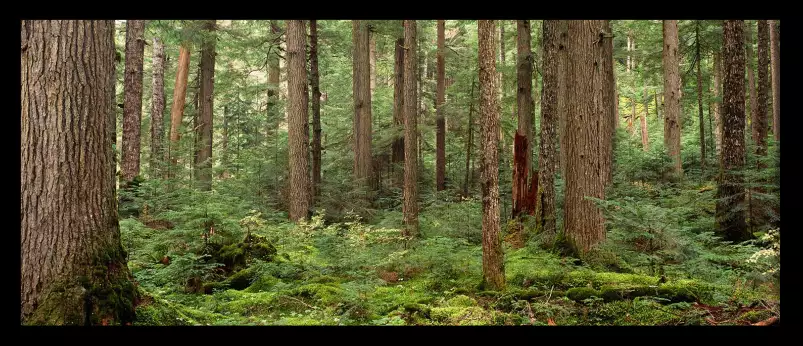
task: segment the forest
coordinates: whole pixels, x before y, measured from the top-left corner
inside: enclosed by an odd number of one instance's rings
[[[778,326],[780,322],[780,26],[775,20],[316,20],[21,20],[21,292],[20,325],[132,326],[313,325],[429,326],[476,325],[537,326]]]

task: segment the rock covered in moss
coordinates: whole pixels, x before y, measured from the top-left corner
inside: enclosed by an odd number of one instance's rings
[[[576,287],[570,289],[566,291],[566,297],[572,300],[579,302],[592,297],[598,297],[601,295],[600,292],[592,288],[586,287]]]

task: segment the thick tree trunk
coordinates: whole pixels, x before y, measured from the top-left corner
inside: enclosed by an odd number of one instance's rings
[[[354,122],[354,141],[355,155],[354,170],[355,180],[364,188],[369,188],[372,167],[371,160],[371,140],[372,136],[370,75],[369,48],[369,30],[365,21],[353,20],[353,88],[355,117]]]
[[[748,79],[749,101],[749,120],[751,137],[755,143],[757,134],[756,132],[757,128],[755,125],[757,114],[757,107],[758,103],[755,74],[754,56],[752,46],[753,44],[752,33],[750,21],[746,20],[742,22],[744,26],[746,55],[746,63]]]
[[[306,132],[308,117],[308,101],[306,59],[306,38],[303,20],[288,20],[286,33],[287,43],[288,89],[288,136],[290,177],[289,210],[289,216],[292,221],[297,221],[307,217],[309,206],[308,176],[309,176],[307,157],[308,153]]]
[[[722,52],[723,82],[723,109],[722,154],[720,160],[720,179],[716,199],[716,217],[720,232],[725,240],[737,242],[750,239],[751,235],[746,226],[744,209],[745,197],[744,178],[737,172],[744,167],[745,157],[745,140],[744,136],[745,120],[744,99],[745,95],[744,76],[745,72],[744,37],[742,21],[726,20],[723,24],[723,48]]]
[[[674,174],[676,179],[680,179],[683,175],[682,163],[680,154],[681,150],[680,146],[681,120],[679,59],[678,52],[678,29],[677,20],[663,20],[663,58],[664,80],[664,144],[669,156],[673,159],[674,165]]]
[[[214,83],[215,53],[216,41],[214,34],[216,27],[216,20],[206,20],[203,26],[204,30],[211,34],[211,38],[203,43],[201,54],[201,68],[199,98],[199,128],[200,134],[198,158],[198,179],[201,191],[210,191],[212,184],[212,155],[213,133],[213,105]]]
[[[151,152],[150,163],[152,175],[156,177],[163,177],[162,172],[162,163],[165,158],[163,149],[164,131],[165,90],[164,85],[165,54],[164,49],[164,43],[157,37],[153,37],[153,44],[152,88],[151,127]]]
[[[539,185],[536,209],[536,233],[543,232],[551,236],[556,235],[556,212],[554,183],[556,166],[557,134],[559,111],[559,85],[563,76],[560,70],[560,56],[566,48],[561,42],[561,21],[555,20],[543,20],[543,48],[544,46],[542,100],[540,133],[539,164]]]
[[[705,130],[703,114],[703,104],[702,97],[703,99],[702,88],[702,71],[701,67],[702,61],[702,57],[700,52],[699,21],[696,21],[695,29],[697,70],[697,81],[698,101],[700,141],[701,159],[701,167],[702,175],[705,176],[706,162],[706,153]]]
[[[123,130],[121,164],[121,173],[124,186],[128,185],[134,178],[140,175],[140,156],[141,140],[140,131],[142,107],[142,93],[144,46],[145,42],[143,37],[145,24],[144,20],[127,20],[126,25],[126,45],[124,83],[124,89],[125,97],[123,115]]]
[[[480,112],[482,128],[482,144],[481,179],[483,206],[482,226],[483,278],[482,286],[490,290],[504,290],[505,286],[504,263],[504,257],[500,233],[499,192],[499,165],[498,152],[500,120],[498,103],[497,90],[495,83],[496,75],[495,46],[493,37],[496,31],[494,21],[488,20],[478,20],[478,43],[480,94]]]
[[[768,125],[767,108],[770,102],[771,93],[770,68],[770,41],[768,20],[758,20],[758,43],[757,52],[758,56],[757,91],[757,105],[755,111],[755,115],[753,127],[754,128],[753,139],[756,146],[756,154],[759,156],[765,156],[767,152],[767,145],[766,140],[768,132]],[[759,164],[759,168],[764,167]]]
[[[321,173],[321,155],[322,153],[320,111],[320,103],[321,95],[319,83],[318,51],[317,20],[310,20],[310,72],[312,99],[312,121],[313,129],[312,152],[312,196],[316,197],[320,195]]]
[[[445,101],[445,62],[444,58],[445,50],[445,20],[437,20],[437,67],[436,112],[436,180],[437,190],[441,191],[445,189],[446,158],[445,147],[446,127],[443,108]]]
[[[404,106],[404,38],[400,37],[395,41],[394,81],[394,89],[393,120],[394,126],[397,130],[396,133],[399,133],[392,144],[392,153],[391,157],[393,163],[404,162]],[[396,176],[397,186],[403,188],[403,174]]]
[[[169,177],[176,177],[178,150],[178,143],[181,137],[180,128],[185,107],[185,102],[187,87],[190,58],[190,50],[189,43],[186,42],[180,46],[176,77],[174,89],[173,102],[171,110],[171,115],[170,144],[168,148],[168,154],[171,159],[171,164]]]
[[[417,162],[418,158],[417,153],[417,123],[418,119],[417,84],[418,75],[417,60],[417,26],[415,20],[404,20],[403,85],[404,89],[404,166],[403,213],[404,235],[408,237],[414,237],[418,235],[418,194],[417,177],[418,173]]]
[[[780,138],[780,60],[779,36],[780,26],[776,20],[769,20],[771,43],[770,47],[771,53],[771,61],[772,91],[773,113],[773,129],[774,139],[779,142]]]
[[[720,101],[714,101],[713,104],[714,131],[715,143],[717,157],[720,157],[721,153],[722,139],[722,127],[721,110],[722,110]],[[721,83],[722,65],[719,52],[714,52],[713,63],[714,64],[713,69],[714,73],[713,80],[714,95],[715,99],[722,100],[722,88]]]
[[[517,111],[518,123],[517,136],[522,136],[524,140],[520,148],[516,145],[521,142],[514,140],[514,156],[518,161],[514,163],[512,196],[513,210],[513,218],[518,218],[520,212],[526,211],[525,205],[536,207],[535,201],[526,201],[528,186],[528,179],[532,172],[531,160],[533,148],[533,129],[534,107],[532,80],[534,62],[531,47],[531,29],[529,20],[518,20],[517,25]]]
[[[557,105],[558,123],[559,145],[559,165],[561,174],[565,181],[566,173],[566,155],[567,149],[565,144],[566,140],[567,128],[566,119],[569,105],[566,104],[567,94],[568,56],[567,44],[568,36],[568,20],[560,20],[557,24],[558,35],[557,72]]]
[[[565,232],[574,252],[581,256],[605,239],[605,228],[603,214],[588,197],[604,199],[605,169],[604,156],[600,154],[608,149],[602,147],[604,141],[599,138],[605,135],[609,121],[603,89],[609,86],[602,73],[596,73],[597,66],[606,64],[604,42],[601,38],[606,32],[606,22],[601,20],[569,21],[568,38],[568,58],[569,66],[567,78],[567,127],[573,130],[567,132],[567,152],[565,212]]]
[[[114,21],[25,20],[21,26],[21,210],[21,268],[21,324],[74,325],[128,324],[133,321],[137,295],[121,244],[112,168],[114,140],[110,125],[115,106],[111,91],[115,78]]]

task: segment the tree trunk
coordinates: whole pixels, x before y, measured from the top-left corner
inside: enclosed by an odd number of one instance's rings
[[[468,138],[466,146],[466,156],[465,179],[464,183],[463,192],[464,197],[468,197],[472,173],[472,167],[470,167],[471,159],[471,154],[473,150],[473,132],[474,122],[473,118],[474,102],[474,92],[475,84],[473,80],[472,83],[469,100],[469,110],[468,121],[467,126]]]
[[[369,188],[371,173],[371,140],[372,136],[370,75],[369,48],[369,33],[366,21],[353,20],[353,88],[355,117],[354,122],[355,133],[354,137],[355,159],[354,167],[355,181],[364,188]]]
[[[602,105],[604,113],[600,131],[598,136],[602,155],[600,167],[603,171],[603,182],[604,186],[608,186],[612,181],[614,136],[618,119],[615,109],[616,107],[616,85],[613,67],[613,32],[609,20],[605,20],[603,24],[602,45],[601,58],[603,79],[603,83],[600,87],[601,89]],[[635,66],[635,59],[633,59],[631,68]],[[635,103],[634,105],[634,117],[635,115]],[[630,46],[634,48],[634,43]]]
[[[140,175],[140,151],[141,143],[140,130],[142,107],[142,93],[144,46],[145,42],[143,37],[145,24],[144,20],[127,20],[126,25],[126,45],[124,83],[124,89],[125,97],[123,115],[123,126],[121,170],[123,185],[127,186],[134,178]]]
[[[643,151],[649,151],[649,141],[647,121],[649,101],[650,97],[648,96],[647,85],[646,80],[643,87],[644,95],[644,110],[643,114],[640,119],[641,131],[641,136]]]
[[[773,113],[773,129],[774,139],[778,142],[780,139],[780,67],[779,62],[780,58],[779,37],[780,25],[776,20],[771,20],[769,24],[770,28],[769,28],[771,40],[770,51],[771,49],[771,63],[772,91]]]
[[[482,286],[489,290],[504,290],[505,286],[504,263],[504,257],[500,234],[499,191],[498,181],[499,177],[499,165],[498,152],[500,120],[497,92],[495,81],[497,75],[496,70],[494,35],[496,31],[494,20],[478,20],[478,48],[479,64],[480,108],[482,140],[481,182],[483,203],[482,227],[483,279]]]
[[[718,158],[721,154],[722,138],[722,130],[721,105],[720,101],[714,101],[713,104],[714,132],[716,152]],[[714,63],[713,71],[714,69],[713,86],[715,99],[721,100],[722,98],[721,76],[722,72],[722,65],[719,52],[714,52],[713,65]]]
[[[201,67],[199,99],[200,106],[199,110],[200,132],[201,135],[199,143],[200,147],[198,159],[200,189],[203,191],[210,191],[212,184],[212,154],[213,132],[213,107],[215,54],[216,40],[214,33],[216,24],[216,20],[206,20],[203,26],[204,30],[210,34],[211,38],[203,43],[201,54]]]
[[[281,42],[281,38],[282,34],[281,29],[276,20],[271,20],[269,25],[272,36],[272,43],[269,49],[267,58],[268,70],[268,83],[265,131],[266,138],[277,132],[278,123],[280,123],[280,119],[278,106],[280,86],[280,65],[279,50]]]
[[[603,75],[596,72],[597,66],[605,64],[604,51],[605,42],[601,39],[606,30],[605,21],[598,20],[569,21],[568,36],[568,58],[569,66],[567,78],[567,127],[573,129],[566,134],[567,160],[565,198],[565,232],[573,251],[581,257],[605,238],[605,228],[603,214],[588,197],[604,199],[605,172],[602,152],[606,150],[600,146],[605,142],[598,138],[604,136],[609,121],[606,103],[603,99],[603,89],[608,86]]]
[[[229,136],[228,125],[229,117],[228,106],[224,106],[223,113],[222,135],[221,148],[221,164],[223,168],[221,175],[221,178],[226,179],[230,178],[230,174],[229,169],[230,162],[228,148]]]
[[[310,71],[312,98],[312,118],[313,130],[312,153],[312,196],[316,197],[320,195],[321,173],[321,153],[322,155],[321,138],[320,105],[321,94],[319,84],[318,49],[317,20],[310,20]]]
[[[565,181],[566,173],[566,155],[567,149],[565,143],[566,141],[567,127],[566,121],[569,104],[566,104],[567,94],[568,56],[567,44],[568,36],[568,20],[560,20],[557,24],[558,35],[557,72],[557,105],[559,140],[559,150],[560,172]]]
[[[290,181],[289,206],[289,216],[291,221],[297,221],[308,217],[309,201],[308,178],[309,174],[307,158],[308,152],[306,134],[308,115],[308,101],[306,59],[306,33],[303,21],[297,20],[288,20],[286,35],[287,44],[288,88],[288,136]]]
[[[566,48],[561,42],[561,21],[555,20],[543,20],[543,45],[544,49],[543,64],[543,78],[541,112],[539,163],[539,185],[536,209],[536,233],[543,233],[554,236],[556,232],[556,220],[555,189],[554,184],[556,164],[557,136],[556,130],[558,126],[559,108],[559,91],[562,75],[560,69],[560,56]]]
[[[524,139],[522,147],[517,147],[518,141],[514,141],[514,158],[522,157],[521,160],[514,163],[512,196],[513,202],[513,218],[518,218],[520,213],[526,211],[525,204],[536,208],[536,201],[526,201],[528,186],[528,179],[531,174],[537,174],[533,172],[531,160],[533,148],[533,129],[534,107],[532,84],[532,79],[534,62],[531,47],[531,29],[529,20],[518,20],[517,25],[517,111],[518,123],[517,136],[522,136]]]
[[[153,94],[152,98],[151,117],[151,151],[150,164],[153,177],[164,177],[162,174],[162,163],[164,159],[163,141],[164,123],[165,97],[164,78],[165,60],[164,43],[157,37],[153,37],[153,43],[152,90]]]
[[[111,90],[115,80],[114,21],[24,20],[21,25],[21,217],[20,318],[22,324],[73,325],[130,324],[134,317],[134,303],[138,298],[126,260],[126,254],[121,244],[112,168],[114,140],[110,125],[115,105]]]
[[[445,20],[437,20],[437,69],[436,122],[436,174],[437,190],[441,191],[445,189],[445,177],[446,165],[445,144],[446,130],[444,114],[445,92],[445,62],[444,58],[445,50]]]
[[[417,26],[415,20],[404,20],[403,84],[404,88],[404,172],[403,207],[404,236],[409,237],[414,237],[418,235],[418,194],[417,177],[418,173],[417,162],[417,121],[418,116],[417,87],[418,71],[417,62]]]
[[[756,122],[758,101],[755,78],[755,70],[753,50],[752,48],[753,42],[751,30],[752,26],[748,20],[742,21],[744,27],[746,55],[746,64],[748,77],[749,101],[749,116],[751,137],[755,143],[757,140],[757,136],[755,122]]]
[[[664,94],[664,143],[669,155],[673,160],[674,164],[674,175],[677,180],[683,177],[683,171],[681,158],[680,137],[681,132],[680,81],[678,47],[678,24],[677,20],[663,20],[663,44]]]
[[[771,83],[769,74],[771,60],[770,55],[770,44],[769,25],[767,20],[758,20],[758,43],[757,52],[758,56],[757,91],[757,105],[755,111],[755,118],[753,118],[754,137],[753,138],[756,145],[756,154],[759,156],[765,156],[767,152],[767,145],[766,140],[768,132],[768,125],[767,108],[770,102]],[[760,169],[764,166],[759,164],[758,168]]]
[[[720,160],[720,178],[716,198],[716,217],[720,232],[725,240],[737,242],[752,238],[746,227],[744,207],[745,197],[744,178],[737,172],[743,168],[745,159],[745,147],[744,128],[745,120],[744,99],[745,95],[744,78],[745,71],[744,38],[742,21],[732,20],[724,20],[723,25],[723,49],[722,53],[723,81],[723,109],[722,154]]]
[[[700,51],[700,44],[699,29],[700,23],[698,19],[696,22],[695,30],[697,70],[697,82],[698,100],[699,122],[700,141],[701,159],[701,171],[703,176],[705,176],[706,162],[706,153],[705,130],[703,114],[702,74],[701,70],[702,58]]]
[[[376,54],[376,33],[373,32],[369,32],[369,51],[370,73],[370,90],[372,97],[373,95],[376,84],[377,77],[376,64],[377,59]]]
[[[177,68],[176,79],[174,88],[173,103],[171,110],[171,120],[170,145],[168,148],[168,154],[171,159],[170,177],[176,177],[175,171],[178,169],[177,163],[178,153],[178,143],[180,139],[180,128],[185,107],[185,102],[187,87],[190,56],[190,50],[189,43],[185,42],[180,48]]]
[[[404,107],[403,109],[404,101],[404,37],[402,36],[396,40],[395,44],[394,78],[394,89],[393,120],[397,135],[392,145],[392,162],[395,164],[400,162],[404,162]],[[403,189],[403,169],[401,174],[394,174],[397,186]]]

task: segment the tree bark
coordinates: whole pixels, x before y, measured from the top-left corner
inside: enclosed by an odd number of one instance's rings
[[[21,268],[21,324],[72,325],[129,324],[134,318],[134,302],[138,299],[120,239],[113,173],[114,141],[111,125],[115,106],[111,91],[115,81],[114,21],[24,20],[21,25],[21,206]]]
[[[518,20],[517,25],[517,109],[518,125],[517,134],[525,138],[522,149],[514,146],[514,157],[522,156],[523,160],[515,163],[513,173],[513,189],[512,193],[513,205],[513,218],[519,218],[519,212],[526,210],[521,206],[528,205],[536,206],[535,201],[525,202],[527,196],[529,175],[537,173],[532,171],[533,131],[534,106],[532,80],[534,62],[531,47],[531,29],[529,20]]]
[[[748,20],[742,21],[744,27],[746,55],[746,63],[748,79],[749,101],[749,117],[751,137],[755,143],[757,139],[756,127],[755,124],[757,116],[757,108],[758,102],[755,75],[754,55],[752,47],[753,43],[752,34],[752,26]]]
[[[163,142],[164,138],[164,113],[166,101],[165,97],[164,78],[165,60],[164,43],[157,37],[153,37],[153,44],[152,89],[153,94],[152,98],[151,117],[151,150],[150,165],[154,176],[163,178],[162,171],[162,165],[164,158]]]
[[[436,184],[437,191],[441,191],[445,189],[446,160],[445,149],[446,126],[443,107],[445,102],[445,62],[444,58],[445,50],[445,20],[437,20],[437,67],[436,112]]]
[[[304,23],[299,20],[288,20],[286,35],[287,42],[288,90],[288,137],[290,172],[289,216],[291,221],[297,221],[308,217],[309,201],[308,179],[309,175],[307,157],[308,153],[306,132],[308,117],[308,103],[306,59],[306,41]]]
[[[741,21],[727,20],[723,24],[723,49],[722,53],[723,81],[723,109],[722,154],[720,160],[720,177],[716,200],[716,217],[720,232],[725,240],[737,242],[750,239],[751,235],[746,228],[744,208],[745,198],[744,178],[737,172],[743,168],[745,160],[745,144],[744,131],[745,127],[744,90],[745,59],[743,26]]]
[[[759,156],[765,156],[767,152],[767,145],[766,140],[768,132],[768,125],[767,108],[770,102],[771,93],[770,66],[771,68],[769,26],[767,20],[758,20],[758,43],[757,52],[758,56],[757,91],[757,105],[755,111],[753,138],[756,148],[756,154]],[[758,168],[763,168],[760,162]]]
[[[177,164],[178,152],[178,143],[181,137],[180,128],[185,107],[185,102],[187,87],[190,57],[190,50],[189,43],[185,42],[180,46],[175,85],[174,87],[173,104],[171,110],[170,146],[168,148],[168,154],[171,159],[170,178],[175,177],[175,172],[178,168]]]
[[[321,94],[319,84],[318,47],[317,24],[317,20],[310,20],[310,71],[312,98],[312,118],[313,130],[312,153],[312,196],[316,197],[320,195],[321,173],[321,156],[322,152],[321,139],[320,104]]]
[[[601,89],[602,105],[604,113],[598,138],[600,141],[601,154],[602,153],[600,166],[603,172],[603,185],[608,186],[612,181],[614,136],[618,119],[616,112],[616,84],[613,67],[613,32],[610,23],[610,19],[603,21],[603,31],[600,37],[602,44],[601,59],[601,69],[603,76],[603,83],[600,87]],[[635,58],[631,60],[631,67],[635,68]],[[633,41],[630,48],[636,46]],[[635,103],[634,105],[634,117],[635,115]]]
[[[404,178],[403,201],[403,210],[404,236],[409,237],[414,237],[418,235],[419,224],[418,219],[418,194],[417,177],[418,173],[417,162],[417,138],[418,132],[417,128],[418,108],[417,82],[418,77],[417,56],[417,26],[415,20],[404,20],[404,51],[403,55],[404,117]]]
[[[230,162],[228,149],[229,135],[228,125],[229,121],[229,117],[228,106],[224,106],[223,113],[222,135],[221,148],[221,164],[223,168],[221,174],[221,178],[226,179],[230,178],[230,174],[229,169]]]
[[[395,41],[394,81],[394,93],[393,116],[394,125],[397,129],[396,133],[401,133],[394,140],[392,147],[392,163],[404,162],[404,147],[404,80],[404,37],[400,37]],[[396,179],[398,187],[403,188],[404,181],[403,174],[401,174],[401,179]]]
[[[125,97],[123,113],[123,127],[121,169],[123,183],[125,187],[140,174],[140,153],[141,143],[140,130],[142,107],[142,93],[144,46],[145,42],[143,37],[145,24],[144,20],[127,20],[126,25],[126,45],[124,83],[124,89]]]
[[[276,20],[271,20],[269,25],[272,36],[272,43],[269,50],[267,58],[268,70],[268,88],[267,93],[266,128],[265,133],[266,137],[277,133],[277,126],[280,121],[280,115],[278,106],[280,87],[280,76],[281,72],[280,67],[279,49],[281,44],[282,31]]]
[[[695,30],[697,70],[697,80],[699,125],[701,158],[701,171],[703,176],[705,176],[706,162],[705,126],[703,115],[703,104],[702,97],[703,99],[702,88],[702,74],[701,70],[702,58],[700,51],[700,44],[699,29],[700,23],[698,19],[696,22]]]
[[[482,119],[482,143],[481,180],[483,204],[482,226],[483,278],[482,286],[490,290],[504,290],[505,286],[504,265],[504,257],[500,234],[499,191],[498,181],[499,177],[499,165],[498,152],[500,121],[497,91],[495,80],[497,76],[496,69],[494,35],[496,31],[494,20],[478,20],[478,43],[480,94],[480,115]]]
[[[377,59],[376,54],[376,33],[372,32],[369,32],[369,51],[370,73],[370,89],[371,95],[373,95],[376,84],[377,77],[376,64]]]
[[[469,100],[469,111],[467,127],[468,137],[466,148],[465,180],[464,181],[463,193],[464,197],[468,197],[471,180],[472,172],[472,167],[470,167],[471,159],[471,154],[473,150],[473,132],[474,122],[473,118],[474,104],[474,92],[475,84],[473,80],[472,83]]]
[[[371,140],[372,136],[370,75],[369,48],[369,33],[366,21],[354,20],[352,24],[353,42],[353,82],[354,110],[355,114],[354,123],[355,134],[354,138],[355,158],[354,167],[355,181],[364,188],[369,188],[372,167],[371,160]]]
[[[641,133],[642,147],[645,152],[649,151],[649,141],[647,121],[648,114],[648,109],[650,97],[648,96],[647,83],[645,80],[643,87],[644,97],[644,110],[643,114],[640,119]]]
[[[567,156],[565,200],[565,232],[573,251],[581,257],[605,238],[605,228],[603,214],[588,197],[604,199],[605,172],[602,152],[607,150],[601,146],[604,142],[601,138],[607,130],[609,113],[603,95],[603,89],[610,86],[605,82],[605,75],[597,72],[598,66],[605,64],[604,49],[605,21],[599,20],[569,21],[568,36],[568,58],[569,66],[567,78],[567,127],[573,130],[567,132]]]
[[[769,24],[769,28],[771,40],[770,51],[771,49],[771,63],[772,91],[773,113],[773,132],[775,141],[780,141],[780,50],[779,46],[780,24],[775,20],[771,20]]]
[[[199,143],[200,148],[198,157],[199,173],[198,179],[201,191],[210,191],[212,184],[212,155],[213,133],[213,109],[215,56],[216,40],[214,33],[216,29],[216,20],[206,20],[202,28],[212,36],[203,43],[201,54],[201,67],[199,101],[200,105],[199,112],[199,123],[201,137]]]
[[[536,233],[542,232],[549,235],[556,235],[556,219],[555,190],[554,183],[556,166],[557,134],[559,111],[559,86],[563,75],[560,70],[560,56],[566,48],[561,42],[561,21],[555,20],[543,20],[543,45],[544,49],[543,64],[543,81],[542,92],[540,137],[539,160],[539,185],[536,209]]]
[[[557,74],[557,89],[558,87],[557,98],[558,130],[559,136],[559,150],[560,172],[565,181],[566,173],[566,155],[567,149],[565,144],[566,140],[567,126],[566,122],[568,107],[566,103],[567,95],[568,56],[567,44],[568,36],[568,20],[559,20],[557,26],[558,33]]]
[[[679,64],[678,47],[678,27],[677,20],[663,20],[663,43],[664,95],[664,144],[669,156],[673,159],[674,165],[674,175],[677,180],[683,177],[683,171],[681,157],[680,137],[681,131],[680,84]]]
[[[716,153],[718,157],[721,155],[722,137],[721,101],[714,101],[713,104],[714,130]],[[713,69],[714,71],[713,84],[715,100],[722,100],[722,89],[721,82],[722,66],[720,54],[719,52],[714,52],[713,62],[714,66]]]

